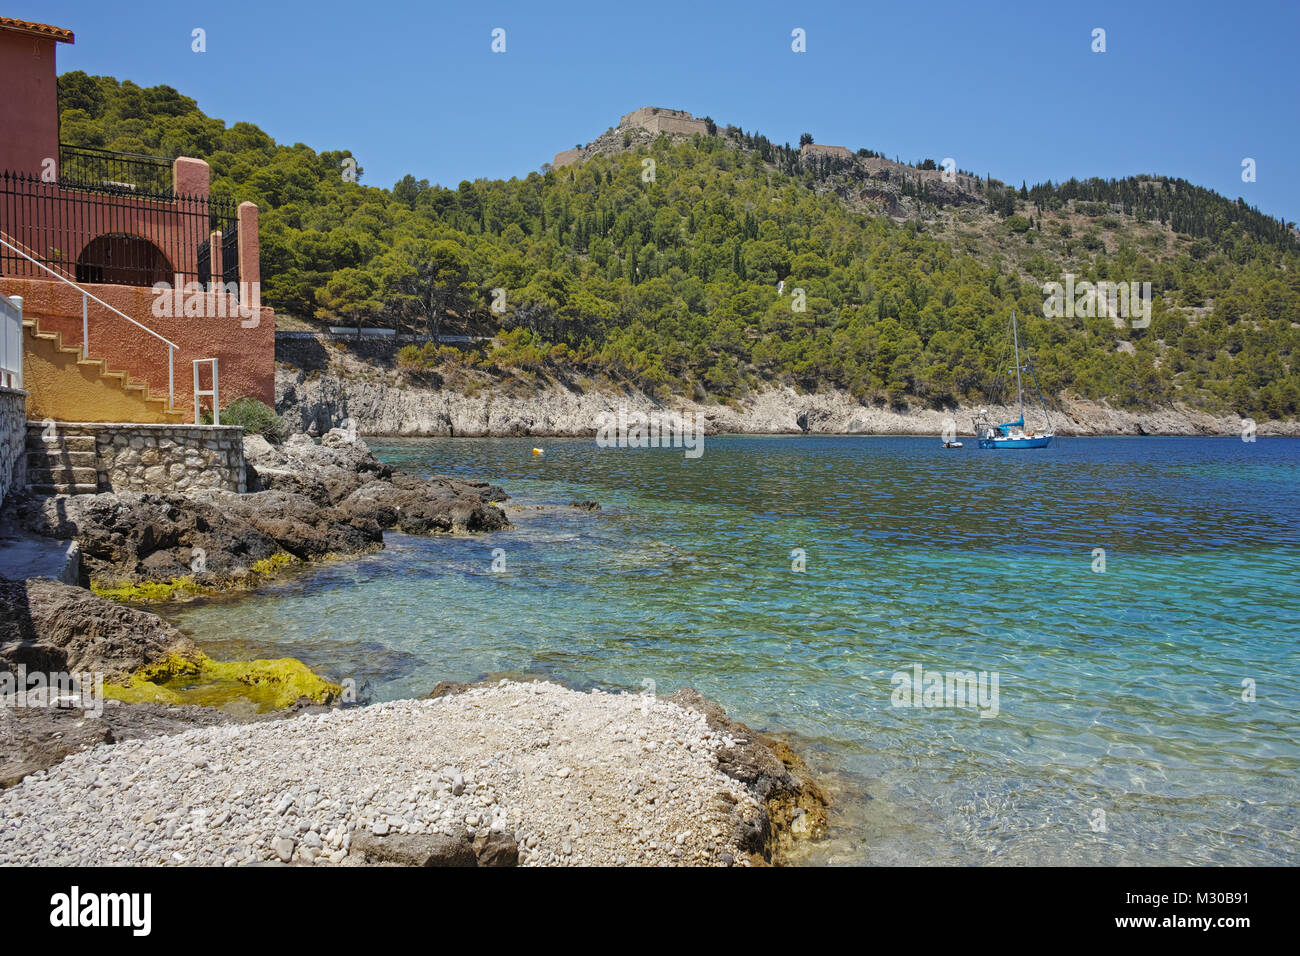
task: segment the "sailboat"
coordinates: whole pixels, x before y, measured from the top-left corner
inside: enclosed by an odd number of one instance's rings
[[[996,425],[989,422],[986,409],[982,409],[974,419],[975,432],[981,449],[1017,449],[1044,448],[1051,444],[1054,434],[1051,430],[1050,421],[1032,364],[1026,355],[1026,366],[1021,364],[1018,339],[1018,328],[1016,314],[1012,311],[1012,324],[1019,417],[1016,421]],[[1026,368],[1032,375],[1043,416],[1046,422],[1046,431],[1025,430],[1025,423],[1022,372]]]

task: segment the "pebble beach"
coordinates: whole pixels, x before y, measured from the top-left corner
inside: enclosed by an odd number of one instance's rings
[[[379,862],[446,862],[448,852],[525,865],[745,865],[741,836],[763,813],[758,795],[719,768],[719,754],[739,743],[730,733],[712,728],[702,712],[651,696],[574,691],[555,684],[502,681],[445,696],[307,714],[259,724],[217,726],[86,749],[0,793],[0,865],[360,865]]]

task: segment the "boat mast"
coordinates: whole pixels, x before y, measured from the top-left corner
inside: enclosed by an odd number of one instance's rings
[[[1021,376],[1021,364],[1019,359],[1018,342],[1018,330],[1015,310],[1012,314],[1013,326],[1013,339],[1015,351],[1015,363],[1016,369],[1018,402],[1022,427],[1024,422],[1023,395]]]

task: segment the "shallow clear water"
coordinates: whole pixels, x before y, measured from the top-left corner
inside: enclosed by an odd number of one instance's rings
[[[305,570],[254,597],[197,602],[167,612],[215,658],[291,655],[379,700],[426,693],[437,681],[516,671],[550,676],[575,686],[701,690],[753,727],[784,733],[830,781],[837,805],[831,837],[808,851],[808,862],[923,863],[1300,863],[1300,716],[1300,531],[1300,442],[1274,439],[1066,439],[1043,451],[942,450],[934,438],[818,437],[717,437],[695,461],[676,450],[599,449],[589,440],[546,440],[544,458],[529,454],[537,439],[440,439],[375,442],[376,454],[407,469],[488,478],[509,490],[512,531],[472,539],[390,536],[382,553]],[[966,707],[893,707],[893,674],[929,671],[997,672],[997,716]],[[574,499],[596,499],[604,508],[592,514],[562,507]],[[492,572],[493,548],[504,548],[505,572]],[[792,550],[805,550],[806,571],[792,571]],[[1105,573],[1095,571],[1095,548],[1105,548]],[[1243,701],[1243,681],[1254,681],[1255,701]]]

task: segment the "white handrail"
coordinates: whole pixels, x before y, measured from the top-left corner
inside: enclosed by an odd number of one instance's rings
[[[204,359],[197,359],[193,361],[193,388],[195,412],[195,424],[200,425],[200,397],[207,396],[212,397],[214,425],[220,425],[219,412],[218,383],[218,361],[216,357]],[[202,362],[211,362],[212,374],[212,390],[199,390],[200,377],[199,367]]]
[[[0,316],[3,320],[0,324],[0,385],[21,390],[23,386],[23,351],[22,318],[23,298],[18,296],[10,297],[0,294]]]
[[[88,357],[88,309],[86,300],[91,299],[169,346],[169,407],[175,408],[172,368],[174,352],[179,346],[119,310],[55,271],[5,240],[0,238],[0,246],[4,246],[64,283],[79,291],[83,298],[83,357]]]
[[[60,281],[77,289],[85,296],[95,301],[173,348],[179,348],[179,346],[120,311],[56,272],[4,240],[0,238],[0,244],[10,249],[52,275]]]

